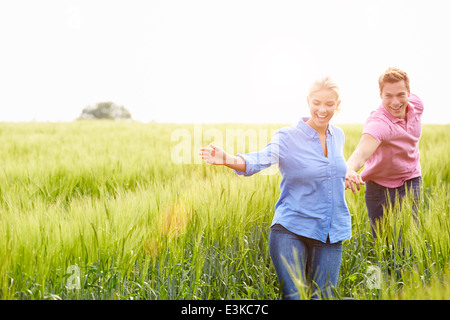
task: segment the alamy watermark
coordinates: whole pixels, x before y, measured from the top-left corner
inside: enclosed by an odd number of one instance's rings
[[[382,275],[380,267],[372,265],[371,265],[367,267],[366,276],[366,284],[369,289],[380,289],[381,287],[381,277]]]
[[[66,288],[69,289],[79,289],[81,288],[80,269],[77,265],[71,265],[67,268],[66,272],[67,274],[71,274],[68,278],[66,282]]]
[[[198,155],[200,148],[204,147],[208,147],[210,143],[218,146],[228,153],[234,155],[238,153],[252,152],[257,152],[262,150],[271,142],[274,135],[277,131],[277,129],[258,128],[260,129],[250,128],[245,129],[239,128],[229,128],[222,130],[215,128],[204,129],[202,124],[193,124],[193,130],[189,130],[184,128],[176,129],[171,133],[171,142],[176,143],[171,149],[171,161],[175,164],[201,164],[205,161]],[[276,165],[260,173],[267,175],[277,173]],[[276,143],[272,145],[272,151],[278,154],[278,150],[273,150],[279,146]]]
[[[81,11],[79,7],[77,6],[70,6],[65,9],[66,16],[66,24],[69,29],[74,30],[80,30],[81,28],[82,21],[81,16]]]

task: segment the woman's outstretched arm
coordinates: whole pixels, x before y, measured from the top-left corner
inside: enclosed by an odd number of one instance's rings
[[[199,154],[205,161],[207,163],[215,165],[224,165],[228,167],[237,171],[246,172],[246,162],[242,157],[238,156],[234,156],[227,153],[219,147],[212,144],[210,144],[210,147],[204,147],[200,148]]]

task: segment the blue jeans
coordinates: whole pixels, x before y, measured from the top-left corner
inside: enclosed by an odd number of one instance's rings
[[[339,242],[331,244],[328,238],[326,243],[313,239],[300,236],[289,231],[279,224],[272,225],[269,240],[269,247],[271,258],[275,268],[279,282],[282,287],[282,291],[283,299],[292,300],[301,298],[296,283],[295,279],[301,279],[303,283],[313,290],[312,298],[328,298],[333,296],[332,286],[336,288],[342,257],[342,242]],[[320,289],[319,293],[314,290],[316,285]]]
[[[384,211],[382,210],[387,206],[392,205],[393,207],[396,201],[402,202],[400,201],[406,196],[407,192],[413,192],[413,214],[414,218],[417,218],[417,212],[419,203],[422,197],[422,181],[421,177],[418,177],[405,181],[402,186],[395,188],[390,188],[382,186],[372,181],[366,181],[365,200],[371,227],[372,235],[375,240],[377,236],[375,231],[376,229],[376,225],[383,216]]]

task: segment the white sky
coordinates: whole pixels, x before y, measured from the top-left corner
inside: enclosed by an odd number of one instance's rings
[[[397,66],[410,74],[412,91],[420,96],[425,104],[424,123],[449,123],[450,106],[446,96],[449,90],[450,60],[450,0],[400,1],[327,0],[293,1],[232,0],[92,1],[43,0],[37,1],[16,0],[0,2],[0,121],[71,121],[79,116],[83,108],[101,101],[113,101],[124,106],[131,112],[133,119],[145,122],[269,122],[296,123],[300,117],[308,115],[305,98],[308,86],[318,76],[329,74],[340,84],[342,95],[342,112],[335,117],[334,123],[363,123],[371,111],[379,106],[377,77],[390,66]]]

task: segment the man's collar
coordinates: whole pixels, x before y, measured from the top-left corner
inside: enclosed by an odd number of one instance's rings
[[[405,119],[394,117],[385,107],[383,103],[380,106],[381,111],[392,123],[396,123],[404,121]],[[411,108],[409,102],[408,104],[408,108],[406,112],[406,116],[411,110]]]

